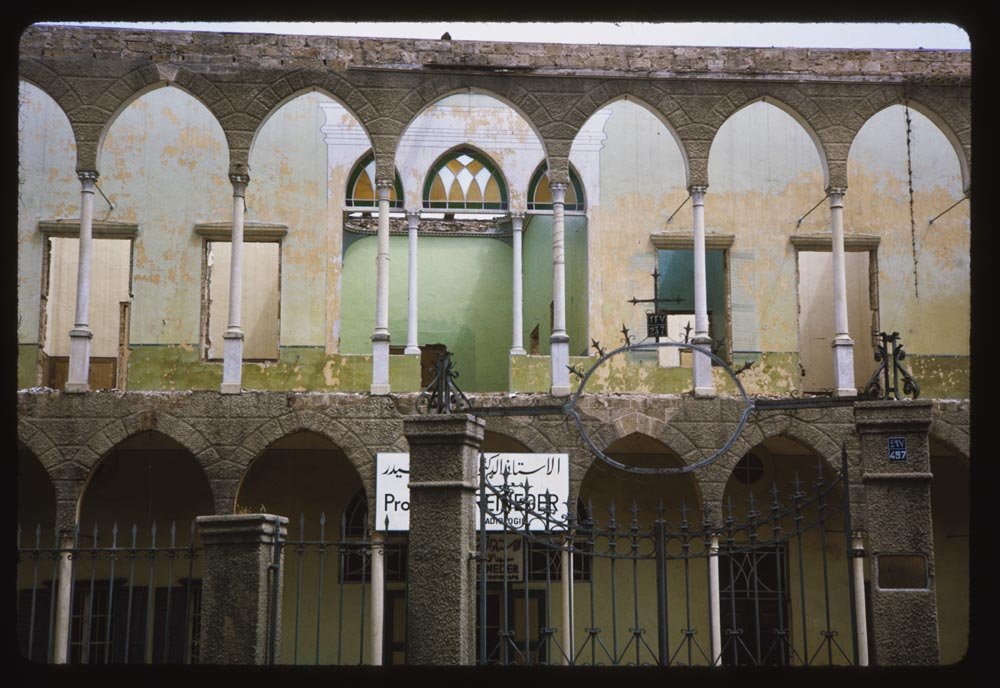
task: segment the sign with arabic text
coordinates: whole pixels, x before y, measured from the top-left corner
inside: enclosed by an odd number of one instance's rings
[[[524,520],[527,512],[529,530],[561,530],[567,516],[567,501],[569,497],[569,458],[566,454],[498,453],[486,453],[484,457],[487,484],[502,492],[505,488],[510,500],[505,500],[488,489],[486,531],[497,531],[508,530],[524,530]],[[409,531],[409,453],[378,453],[376,464],[376,495],[375,524],[378,531]],[[477,490],[476,528],[481,522],[478,508],[479,494]]]

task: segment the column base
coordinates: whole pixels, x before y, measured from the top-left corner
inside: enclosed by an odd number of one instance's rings
[[[848,336],[844,336],[834,339],[832,343],[834,363],[834,389],[833,396],[838,397],[853,396],[857,394],[854,377],[854,341]]]
[[[223,382],[220,387],[220,393],[225,394],[240,394],[242,391],[242,386],[240,382],[233,383],[229,382]]]
[[[73,394],[78,393],[84,393],[90,391],[89,384],[85,383],[73,383],[67,382],[64,387],[62,391],[65,393]]]
[[[407,346],[404,350],[404,355],[420,355],[421,353],[419,346],[414,345],[412,346]]]
[[[569,369],[569,351],[568,347],[569,339],[565,333],[553,333],[550,339],[551,345],[550,359],[551,365],[551,382],[550,393],[554,396],[568,396],[570,392]]]
[[[712,374],[712,359],[707,355],[699,353],[698,349],[710,351],[711,339],[704,336],[696,336],[692,341],[696,348],[692,352],[692,368],[694,396],[702,398],[716,396]]]
[[[83,393],[89,391],[89,368],[92,338],[93,334],[86,326],[76,327],[70,331],[70,349],[68,379],[63,391],[70,393]]]
[[[510,350],[510,355],[526,355],[526,350],[522,347],[515,347]]]
[[[224,394],[239,394],[242,390],[241,380],[242,374],[243,333],[239,329],[226,331],[223,335],[223,379],[219,391]]]
[[[390,335],[378,333],[372,336],[373,368],[373,376],[370,391],[371,395],[386,395],[390,393],[389,374],[389,357]]]

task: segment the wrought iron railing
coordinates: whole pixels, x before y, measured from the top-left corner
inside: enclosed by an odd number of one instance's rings
[[[17,642],[22,655],[36,662],[64,661],[77,664],[142,663],[194,663],[198,662],[201,595],[201,552],[193,524],[179,532],[175,522],[158,532],[157,523],[141,529],[135,524],[123,531],[115,524],[102,533],[97,524],[83,532],[78,527],[65,537],[39,525],[29,531],[17,528]]]

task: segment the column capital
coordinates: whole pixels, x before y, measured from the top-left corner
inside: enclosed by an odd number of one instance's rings
[[[415,227],[419,221],[421,217],[421,209],[407,209],[405,212],[407,222],[411,227]]]
[[[562,205],[565,203],[565,195],[568,184],[562,182],[550,182],[549,186],[552,198],[553,205],[557,204]]]
[[[703,196],[707,191],[708,185],[692,185],[688,187],[689,194],[693,197],[697,194]]]
[[[376,180],[376,184],[378,199],[379,201],[384,200],[389,200],[391,191],[394,185],[393,180],[379,179],[381,180]]]
[[[77,175],[79,179],[85,186],[89,182],[92,184],[96,182],[99,177],[99,172],[95,170],[78,170]]]
[[[526,216],[526,212],[522,210],[511,210],[508,214],[511,220],[519,220],[523,221]]]
[[[243,196],[247,185],[249,184],[250,178],[248,174],[230,174],[229,177],[232,184],[235,196]]]
[[[847,189],[846,185],[842,187],[838,186],[831,186],[826,188],[826,193],[830,196],[838,195],[842,197],[846,193]]]

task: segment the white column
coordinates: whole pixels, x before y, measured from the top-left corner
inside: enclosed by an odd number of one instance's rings
[[[245,191],[250,178],[246,175],[232,174],[230,178],[233,186],[233,203],[230,269],[228,327],[223,336],[223,377],[220,392],[224,394],[239,394],[242,389],[241,379],[242,375],[243,337],[241,326],[242,300],[242,260],[245,206]]]
[[[857,392],[854,379],[853,341],[849,335],[846,286],[846,278],[844,248],[843,199],[846,189],[831,186],[828,190],[830,200],[831,218],[833,276],[834,296],[834,318],[835,334],[832,344],[834,356],[834,396],[854,396]]]
[[[857,662],[858,666],[868,666],[869,662],[865,591],[864,584],[864,547],[863,534],[855,531],[852,535],[852,546],[854,557],[852,563],[852,581],[854,588],[857,643],[858,653]]]
[[[550,392],[554,396],[568,396],[570,392],[569,375],[569,340],[566,329],[565,286],[565,243],[564,204],[566,183],[550,182],[553,207],[552,234],[553,250],[553,325],[550,340],[551,379],[552,383]]]
[[[89,369],[92,333],[89,327],[89,302],[92,261],[92,237],[93,197],[98,175],[97,171],[81,171],[77,173],[81,183],[81,209],[76,304],[74,327],[70,332],[70,351],[68,376],[64,391],[71,393],[81,393],[89,390]]]
[[[372,535],[372,548],[371,557],[372,567],[370,605],[371,626],[370,630],[371,652],[371,665],[380,667],[383,663],[383,637],[384,615],[384,563],[385,559],[384,546],[384,534],[375,531]]]
[[[722,646],[721,635],[721,614],[719,572],[719,542],[718,535],[713,534],[711,538],[709,565],[709,598],[711,625],[711,638],[713,658],[713,664],[720,667],[722,663],[721,650]]]
[[[71,614],[70,604],[72,571],[73,562],[70,558],[70,551],[76,542],[72,534],[62,534],[61,540],[57,574],[58,580],[53,635],[52,662],[56,664],[65,664],[68,660],[68,645]]]
[[[524,212],[511,212],[513,247],[512,255],[513,259],[512,290],[512,345],[510,355],[522,355],[526,354],[523,344],[523,307],[522,248]]]
[[[378,251],[376,261],[376,301],[375,328],[372,336],[373,366],[373,377],[370,392],[374,395],[384,395],[390,393],[389,376],[389,357],[390,335],[388,325],[389,269],[389,199],[393,181],[379,180],[377,184],[379,204],[378,231]]]
[[[562,659],[562,664],[567,665],[571,663],[571,659],[574,655],[573,602],[573,586],[574,578],[573,555],[570,550],[565,549],[561,551],[562,587],[562,637],[564,648],[564,655]]]
[[[408,227],[408,321],[407,344],[404,353],[408,355],[421,355],[418,340],[418,225],[420,217],[420,210],[406,210],[406,216]]]
[[[709,335],[709,322],[707,304],[707,288],[704,207],[704,202],[707,186],[691,186],[689,190],[693,207],[693,240],[695,332],[692,342],[696,348],[692,357],[692,363],[694,383],[694,393],[696,397],[711,397],[716,395],[712,375],[712,359],[697,352],[698,348],[710,351],[712,341]]]

